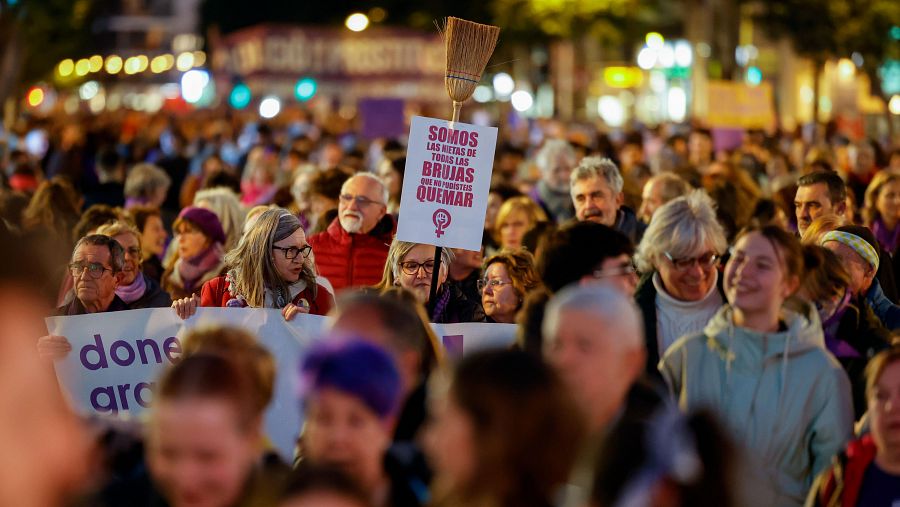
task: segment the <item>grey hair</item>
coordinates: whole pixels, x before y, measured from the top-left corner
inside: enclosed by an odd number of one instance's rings
[[[558,139],[548,139],[543,145],[537,153],[535,157],[535,162],[542,174],[546,174],[553,170],[555,162],[560,158],[565,158],[570,165],[574,166],[577,160],[577,156],[575,151],[567,141]]]
[[[234,248],[243,234],[243,229],[246,213],[234,191],[227,187],[215,187],[197,191],[193,203],[197,205],[204,201],[208,204],[204,207],[216,214],[220,221],[226,236],[226,243],[224,247],[226,252]]]
[[[383,204],[387,205],[389,198],[389,192],[383,180],[378,176],[374,174],[366,172],[361,172],[355,174],[346,180],[341,187],[341,193],[343,194],[345,188],[354,178],[362,178],[370,180],[372,182],[376,183],[381,186],[382,202]]]
[[[654,183],[658,183],[663,202],[666,203],[674,199],[688,194],[692,189],[691,185],[685,180],[677,174],[670,172],[665,172],[660,174],[652,176],[645,184],[645,186]]]
[[[666,252],[676,258],[688,257],[700,255],[710,248],[720,255],[725,252],[727,245],[724,229],[717,219],[714,201],[702,190],[694,190],[688,194],[670,201],[657,209],[638,247],[634,258],[639,272],[646,273],[654,270]]]
[[[573,284],[556,294],[547,304],[542,329],[542,334],[548,342],[554,340],[560,328],[566,325],[562,320],[562,313],[566,311],[576,311],[590,315],[605,323],[604,331],[599,332],[595,329],[588,330],[593,334],[606,338],[612,342],[632,348],[644,347],[643,334],[643,324],[641,314],[633,300],[615,288],[596,284],[580,285]]]
[[[78,240],[73,249],[72,258],[74,259],[75,252],[83,245],[100,246],[104,246],[108,248],[110,253],[110,263],[113,273],[121,272],[124,268],[124,248],[115,239],[110,236],[99,234],[92,234],[83,237]]]
[[[124,196],[137,199],[145,199],[149,197],[159,188],[163,187],[167,188],[171,186],[171,179],[165,171],[155,165],[147,163],[138,163],[129,172],[124,185]]]
[[[592,156],[583,158],[579,164],[573,170],[570,177],[570,186],[574,188],[575,183],[579,181],[595,177],[602,177],[615,194],[621,193],[624,185],[624,182],[619,169],[613,161],[604,157]]]

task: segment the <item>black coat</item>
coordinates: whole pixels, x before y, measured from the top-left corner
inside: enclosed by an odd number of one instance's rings
[[[645,367],[645,373],[648,379],[662,385],[664,381],[658,369],[660,358],[658,349],[656,303],[657,292],[652,280],[655,271],[643,275],[637,285],[634,297],[636,303],[642,312],[647,359]],[[723,277],[720,271],[717,280],[717,287],[723,301],[726,300],[723,287]]]

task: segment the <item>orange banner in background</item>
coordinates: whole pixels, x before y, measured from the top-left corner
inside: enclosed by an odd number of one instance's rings
[[[765,82],[755,86],[725,81],[710,81],[707,86],[708,112],[705,120],[710,127],[727,128],[746,128],[773,129],[776,122],[772,86]]]

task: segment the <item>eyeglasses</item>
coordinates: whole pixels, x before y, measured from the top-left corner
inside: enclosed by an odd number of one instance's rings
[[[292,260],[296,259],[301,254],[303,259],[307,259],[312,250],[311,244],[300,248],[294,246],[290,247],[286,247],[272,246],[273,249],[282,251],[285,259],[288,260]]]
[[[493,292],[500,287],[506,285],[511,285],[513,281],[503,281],[499,279],[481,279],[477,281],[477,287],[479,292],[483,292],[489,286]]]
[[[622,276],[628,276],[635,275],[637,271],[634,265],[630,263],[600,270],[595,270],[593,273],[593,277],[598,279]]]
[[[664,255],[676,269],[684,271],[692,267],[696,264],[702,268],[709,268],[713,266],[718,262],[719,256],[713,252],[708,252],[700,256],[691,258],[685,258],[675,259],[668,252],[664,252]]]
[[[93,279],[99,279],[103,276],[104,272],[108,270],[112,273],[112,269],[106,267],[99,263],[92,262],[90,263],[79,262],[73,262],[68,265],[69,271],[74,278],[78,278],[86,269],[89,275]]]
[[[364,196],[355,196],[348,194],[343,194],[339,196],[340,201],[345,204],[348,204],[352,201],[356,201],[357,206],[362,207],[370,205],[377,205],[382,206],[385,204],[380,202],[372,200]]]
[[[434,260],[429,260],[423,263],[419,263],[414,261],[409,261],[401,262],[400,265],[401,268],[404,273],[411,276],[417,274],[420,268],[423,268],[426,274],[432,274],[434,267]]]

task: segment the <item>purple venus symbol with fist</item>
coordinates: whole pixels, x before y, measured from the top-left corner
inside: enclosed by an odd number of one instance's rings
[[[446,228],[448,228],[451,223],[451,215],[447,210],[443,209],[439,209],[434,212],[433,217],[433,222],[436,227],[436,233],[437,237],[441,237],[444,233]]]

